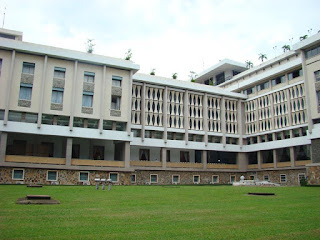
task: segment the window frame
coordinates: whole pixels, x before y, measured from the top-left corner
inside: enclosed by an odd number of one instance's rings
[[[94,83],[95,81],[95,74],[94,72],[90,72],[84,71],[84,82],[89,83]],[[92,81],[89,81],[89,79],[92,79]]]
[[[51,103],[58,104],[63,104],[63,100],[64,90],[63,88],[52,88],[52,90]],[[53,102],[53,94],[54,92],[61,93],[62,93],[62,99],[61,103],[55,102]]]
[[[264,181],[268,181],[269,183],[269,175],[264,175],[263,177]]]
[[[150,161],[150,149],[139,149],[139,161]],[[142,160],[141,158],[143,150],[144,151],[148,152],[147,153],[147,160]]]
[[[298,173],[298,182],[299,184],[302,179],[300,176],[304,176],[303,177],[306,181],[306,174],[304,173]]]
[[[280,183],[286,183],[287,181],[287,175],[285,174],[280,174]],[[284,182],[282,178],[282,177],[284,177]]]
[[[120,111],[121,109],[121,98],[120,96],[116,96],[112,95],[111,98],[111,110],[115,110]],[[116,99],[116,102],[112,101],[115,99]]]
[[[201,180],[200,175],[193,175],[193,183],[196,184],[200,184]],[[195,181],[195,177],[198,177],[198,181],[196,183]]]
[[[31,101],[32,97],[32,90],[33,86],[32,84],[20,83],[19,98],[19,100]],[[21,89],[23,88],[31,92],[30,97],[30,99],[25,98],[21,98]]]
[[[66,68],[56,67],[54,67],[53,78],[62,79],[64,80],[66,76]],[[58,76],[59,74],[57,73],[64,73],[62,74],[63,76],[64,77],[57,76],[56,77],[56,72]]]
[[[236,175],[230,175],[230,183],[232,183],[236,182]],[[232,181],[232,178],[234,178],[234,181]]]
[[[82,98],[82,107],[92,108],[93,106],[93,95],[95,95],[91,92],[87,92],[83,91]],[[85,95],[86,97],[90,96],[91,98],[91,106],[85,106],[84,103],[84,99]]]
[[[214,184],[219,183],[219,175],[212,175],[212,183]],[[215,177],[217,177],[217,181],[215,183],[214,178]]]
[[[172,184],[179,184],[180,182],[180,175],[179,174],[175,174],[173,175],[172,176]],[[174,178],[177,177],[178,177],[178,181],[176,182],[174,182]]]
[[[35,69],[35,63],[23,62],[22,71],[23,75],[24,74],[34,75]],[[28,69],[28,71],[25,71],[25,69]],[[31,70],[33,71],[30,71]],[[33,73],[30,73],[31,72]]]
[[[46,182],[47,181],[53,182],[58,181],[58,171],[56,170],[47,170],[46,178]],[[49,172],[55,172],[56,174],[56,179],[55,180],[51,180],[47,177],[49,177]]]
[[[90,180],[90,172],[88,171],[80,171],[79,174],[79,182],[89,182]],[[81,173],[86,173],[87,175],[87,180],[81,180]]]
[[[25,169],[19,168],[14,168],[12,171],[12,180],[16,180],[19,181],[24,180],[25,174]],[[14,175],[15,170],[16,171],[22,171],[22,178],[15,178]]]
[[[151,185],[153,183],[158,183],[158,174],[150,174],[150,181]],[[156,176],[156,182],[153,182],[152,180],[152,176]]]
[[[110,172],[109,175],[109,179],[111,179],[113,183],[118,183],[119,181],[119,173],[117,172]],[[113,181],[111,177],[112,174],[116,174],[117,178],[116,176],[116,181]]]
[[[131,174],[130,176],[130,182],[132,183],[136,183],[137,178],[136,180],[136,174]],[[131,177],[134,176],[134,180],[133,182]]]
[[[114,76],[113,74],[112,79],[112,87],[117,87],[121,88],[122,86],[122,82],[123,78],[119,76]],[[118,83],[116,84],[114,83]],[[119,86],[118,84],[119,83]]]

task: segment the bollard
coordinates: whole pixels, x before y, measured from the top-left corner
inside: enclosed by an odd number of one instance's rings
[[[101,179],[102,186],[102,190],[105,190],[105,187],[106,179]]]
[[[108,191],[112,190],[111,189],[112,184],[112,180],[109,178],[108,180],[107,178],[108,187]]]
[[[100,189],[99,188],[100,178],[95,178],[96,186],[96,190]]]

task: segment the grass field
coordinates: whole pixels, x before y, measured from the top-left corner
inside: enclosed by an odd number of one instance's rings
[[[320,188],[302,187],[289,187],[267,188],[219,186],[114,186],[111,191],[96,191],[94,186],[45,186],[41,188],[28,188],[22,185],[0,185],[0,239],[320,239]],[[15,200],[28,194],[49,194],[55,199],[60,200],[61,205],[17,205]],[[277,196],[248,196],[247,192],[274,192]]]

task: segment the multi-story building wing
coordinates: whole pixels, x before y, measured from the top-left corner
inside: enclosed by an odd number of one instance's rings
[[[244,64],[226,59],[200,74],[194,83],[136,73],[140,66],[130,61],[23,42],[22,33],[1,29],[0,54],[0,183],[81,184],[93,184],[96,177],[110,178],[117,184],[193,184],[227,183],[239,180],[241,174],[251,179],[267,180],[288,185],[298,185],[300,179],[306,177],[311,184],[319,184],[320,107],[319,103],[320,95],[320,33],[294,45],[293,50],[251,69],[246,69]]]

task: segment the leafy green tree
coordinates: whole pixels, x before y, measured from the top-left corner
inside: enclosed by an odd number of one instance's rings
[[[172,77],[173,79],[177,79],[177,73],[173,73]]]
[[[150,73],[150,75],[155,75],[155,70],[157,70],[153,68]]]

